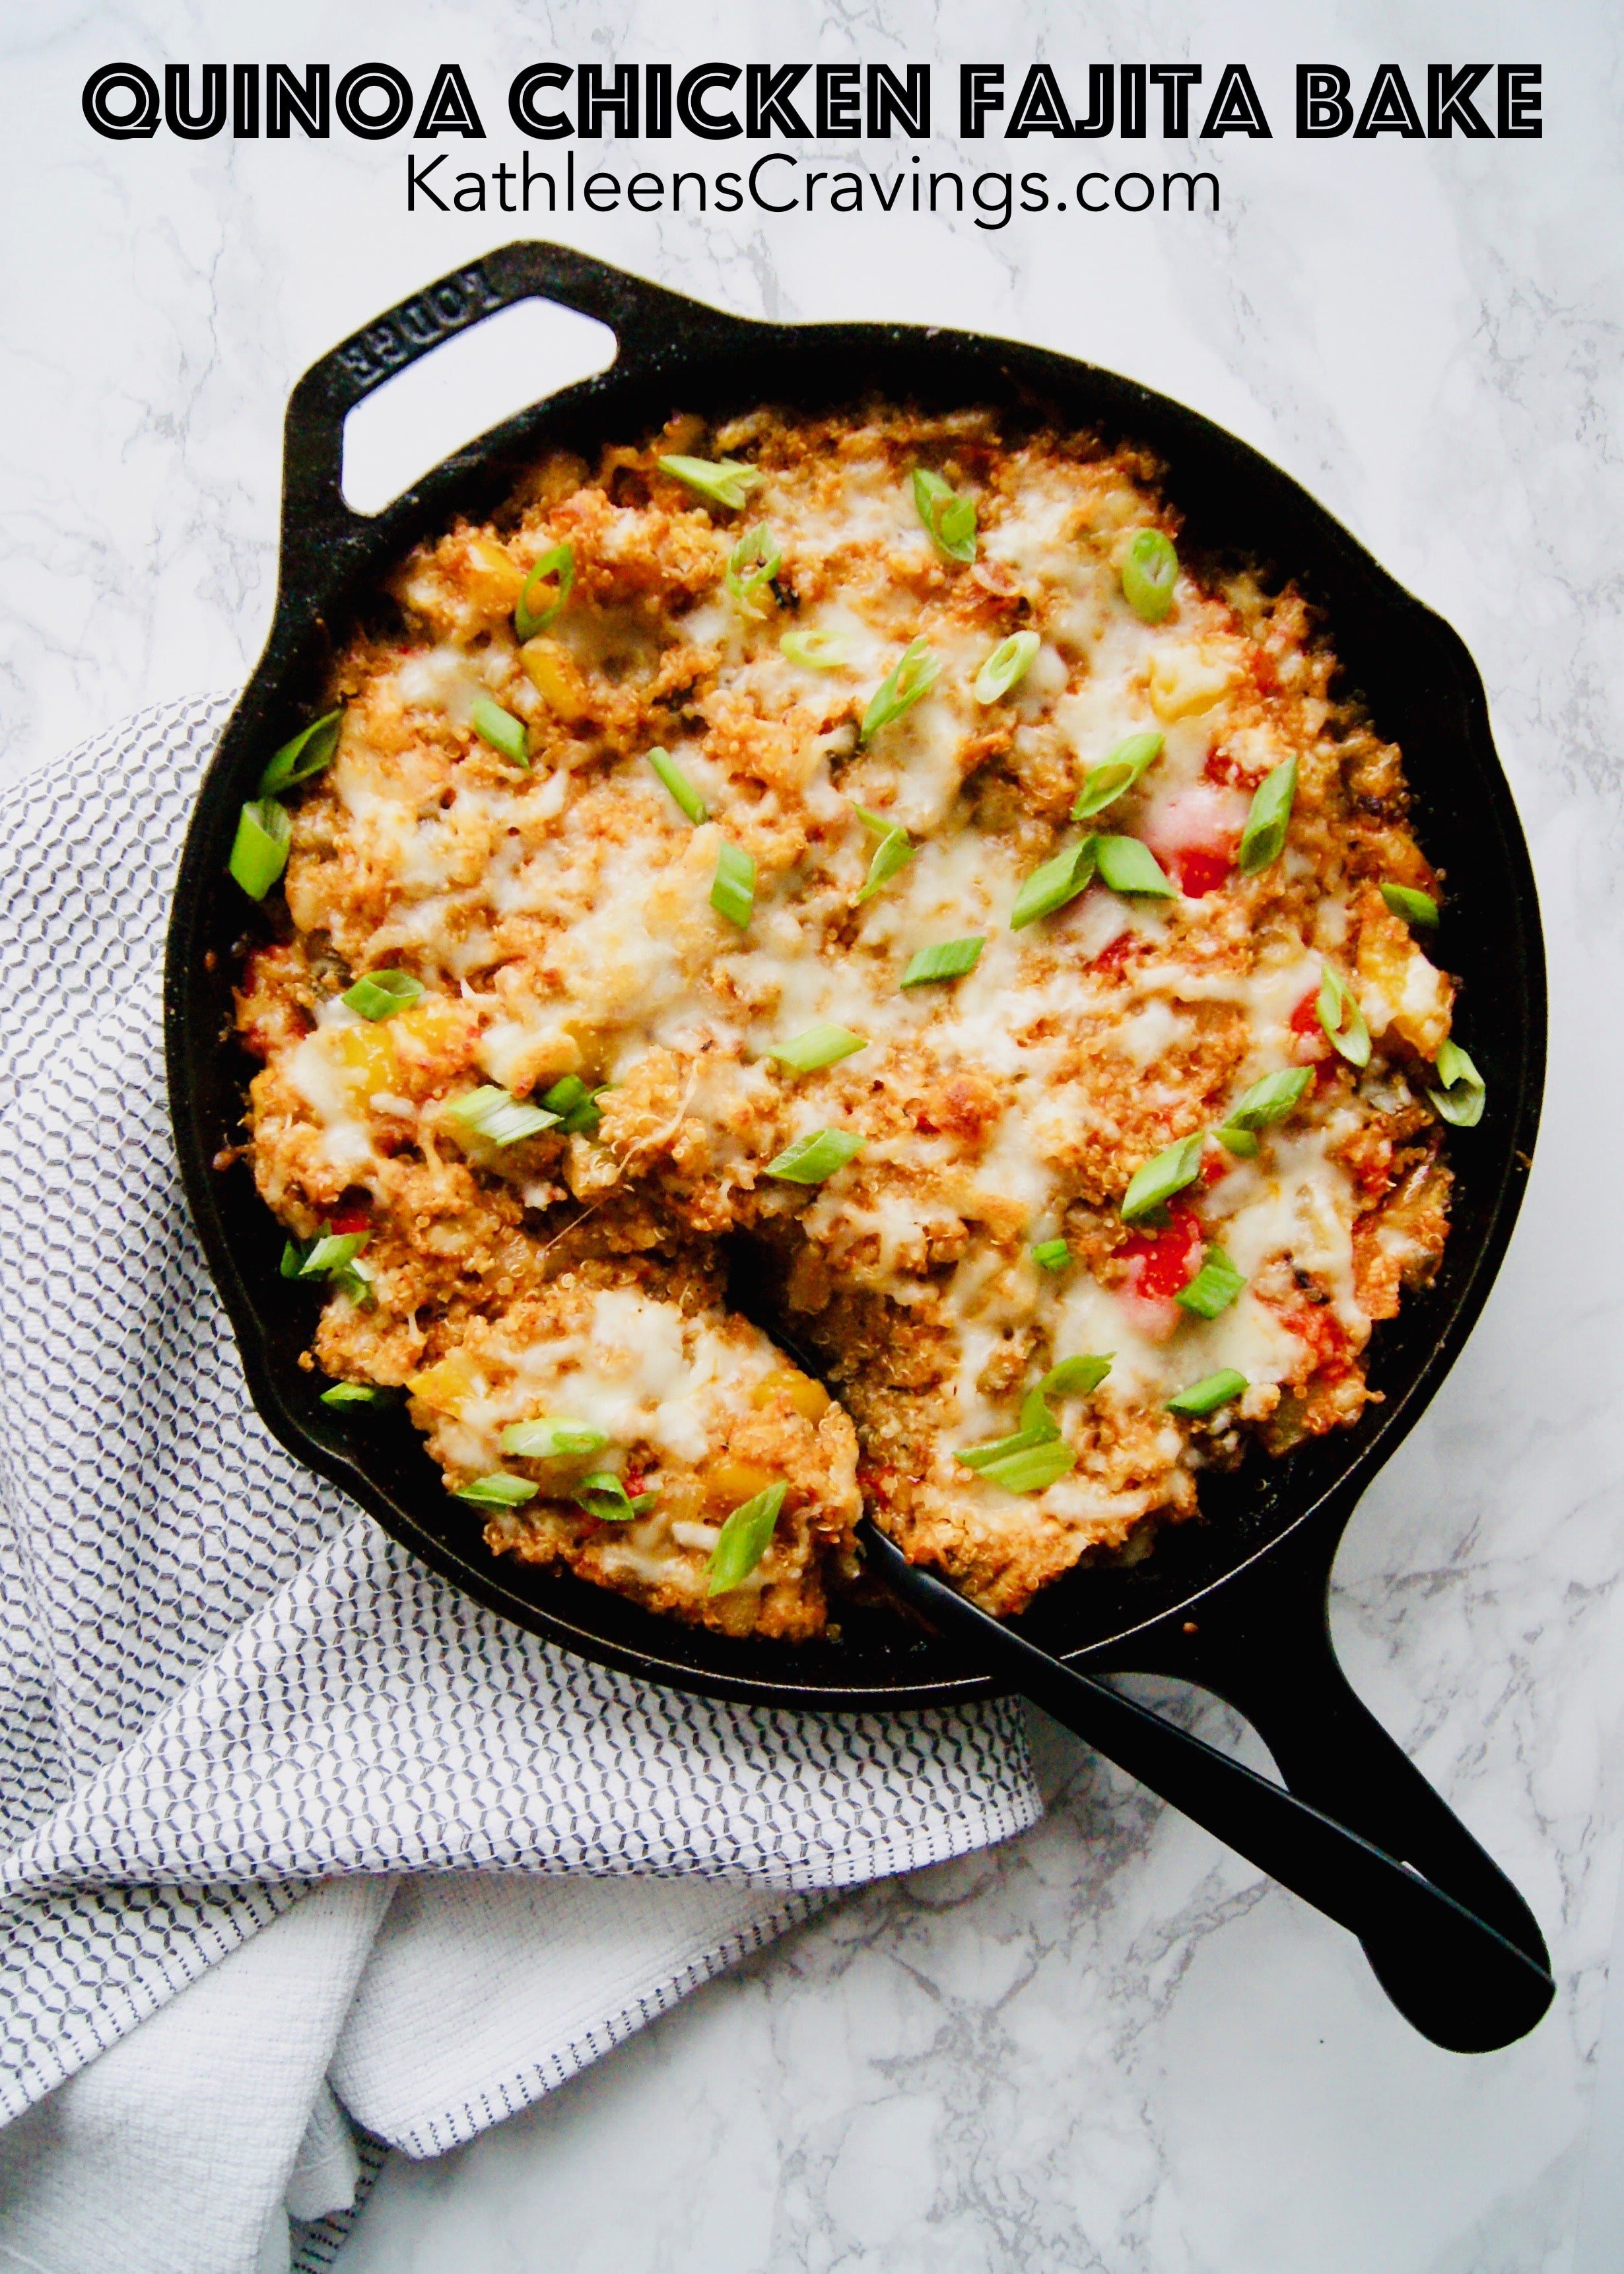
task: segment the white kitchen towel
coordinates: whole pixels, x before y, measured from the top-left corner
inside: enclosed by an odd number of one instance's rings
[[[274,1443],[254,1414],[178,1193],[168,1128],[160,1037],[162,957],[169,890],[190,803],[227,705],[205,698],[146,712],[0,799],[0,2112],[26,2108],[330,1874],[501,1871],[703,1878],[779,1892],[826,1888],[912,1868],[1012,1834],[1038,1813],[1019,1709],[1010,1703],[897,1716],[813,1717],[752,1710],[649,1689],[518,1633],[438,1581]],[[576,2052],[628,2027],[619,2007],[570,2021]]]

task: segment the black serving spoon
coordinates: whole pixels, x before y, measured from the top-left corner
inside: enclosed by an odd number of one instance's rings
[[[1098,1680],[1074,1669],[975,1606],[946,1583],[909,1562],[894,1543],[865,1516],[857,1530],[869,1573],[1002,1684],[1023,1693],[1099,1752],[1310,1904],[1358,1937],[1388,1997],[1423,2035],[1454,2051],[1487,2051],[1508,2044],[1534,2028],[1554,1998],[1554,1981],[1545,1967],[1416,1870],[1332,1818]]]

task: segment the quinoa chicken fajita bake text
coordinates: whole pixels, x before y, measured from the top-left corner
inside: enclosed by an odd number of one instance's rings
[[[245,1148],[261,1193],[289,1234],[282,1268],[323,1297],[310,1361],[360,1428],[368,1405],[404,1397],[440,1471],[496,1552],[570,1569],[658,1610],[734,1633],[803,1639],[825,1630],[864,1508],[906,1550],[1002,1614],[1082,1560],[1145,1552],[1157,1520],[1195,1512],[1199,1472],[1354,1420],[1371,1329],[1435,1270],[1447,1231],[1441,1122],[1477,1119],[1484,1086],[1450,1033],[1453,987],[1420,944],[1439,922],[1440,884],[1408,827],[1400,754],[1333,694],[1334,659],[1297,594],[1179,558],[1179,522],[1143,454],[973,411],[941,418],[874,405],[835,419],[761,411],[714,430],[681,417],[646,446],[545,459],[495,519],[419,546],[336,666],[325,712],[274,755],[238,829],[231,872],[267,913],[242,969],[237,1030],[254,1058]],[[758,1294],[748,1320],[728,1300],[741,1255]]]

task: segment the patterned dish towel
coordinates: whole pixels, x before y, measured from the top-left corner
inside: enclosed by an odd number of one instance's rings
[[[162,968],[169,891],[192,802],[229,702],[203,697],[145,712],[0,798],[0,2263],[225,2274],[288,2262],[281,2200],[312,2216],[343,2201],[355,2161],[323,2076],[368,2131],[417,2155],[433,2155],[538,2097],[831,1891],[1011,1837],[1039,1814],[1017,1704],[841,1719],[750,1709],[643,1686],[514,1630],[436,1578],[273,1441],[249,1404],[231,1337],[190,1228],[172,1158],[161,1048]],[[181,2127],[200,2157],[162,2131],[183,2074],[192,2097]]]

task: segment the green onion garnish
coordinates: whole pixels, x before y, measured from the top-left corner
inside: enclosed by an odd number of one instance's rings
[[[1033,1261],[1041,1269],[1052,1272],[1057,1272],[1068,1267],[1073,1259],[1068,1243],[1063,1239],[1057,1238],[1033,1245],[1030,1251]]]
[[[528,575],[514,617],[515,634],[523,643],[546,629],[562,611],[568,599],[575,579],[575,556],[573,545],[566,540],[540,556]],[[541,587],[550,584],[555,588],[552,602],[539,605]]]
[[[519,1102],[505,1088],[485,1085],[461,1097],[447,1108],[448,1114],[466,1133],[475,1135],[495,1146],[504,1148],[557,1126],[560,1116],[534,1105]]]
[[[917,951],[910,960],[898,983],[902,989],[959,978],[974,970],[985,943],[984,936],[945,941]]]
[[[324,715],[299,732],[274,754],[261,777],[257,795],[262,800],[272,797],[321,772],[329,763],[337,747],[342,717],[342,707]]]
[[[374,1385],[342,1381],[333,1384],[320,1394],[320,1403],[334,1409],[383,1406],[392,1403],[388,1391]]]
[[[1247,1089],[1214,1133],[1219,1142],[1237,1157],[1253,1158],[1260,1149],[1255,1133],[1285,1119],[1301,1099],[1312,1077],[1305,1066],[1282,1069],[1262,1078]]]
[[[730,552],[725,579],[726,588],[742,614],[754,617],[765,616],[770,604],[771,585],[782,564],[781,549],[764,523],[743,533]]]
[[[500,1434],[500,1443],[503,1452],[538,1461],[587,1457],[603,1449],[609,1441],[604,1432],[583,1423],[560,1419],[539,1418],[507,1426]]]
[[[825,1127],[796,1139],[767,1165],[766,1174],[779,1179],[807,1185],[819,1184],[848,1163],[861,1149],[864,1140],[846,1131]]]
[[[942,476],[930,470],[916,466],[913,474],[913,493],[920,519],[935,543],[948,556],[965,564],[974,561],[976,547],[976,508],[974,499],[956,492]]]
[[[953,1453],[955,1461],[976,1473],[986,1472],[1015,1454],[1057,1442],[1059,1431],[1047,1414],[1043,1421],[1032,1427],[1024,1427],[1006,1436]]]
[[[477,735],[513,765],[528,771],[530,764],[524,723],[489,697],[482,695],[474,701],[470,721]]]
[[[1196,1181],[1199,1176],[1205,1140],[1199,1132],[1167,1148],[1143,1165],[1134,1174],[1124,1194],[1119,1213],[1124,1223],[1134,1223],[1150,1216],[1170,1198]]]
[[[1383,881],[1380,887],[1381,897],[1390,911],[1410,924],[1426,929],[1437,928],[1440,919],[1439,905],[1432,896],[1420,890]]]
[[[1322,967],[1322,981],[1316,1005],[1320,1024],[1339,1054],[1357,1069],[1367,1065],[1371,1054],[1371,1040],[1366,1022],[1356,999],[1327,963]]]
[[[756,864],[752,855],[724,840],[718,847],[717,864],[710,897],[712,908],[726,920],[742,930],[748,926],[752,916],[756,882]]]
[[[740,509],[764,478],[755,466],[730,459],[717,462],[680,455],[659,456],[658,463],[661,470],[677,479],[708,502],[731,511]]]
[[[757,1568],[770,1544],[788,1487],[780,1481],[734,1509],[724,1523],[708,1566],[708,1594],[714,1596],[735,1588]]]
[[[708,819],[708,809],[702,796],[680,764],[663,749],[655,747],[646,754],[651,768],[687,817],[697,826]]]
[[[940,663],[921,636],[912,641],[874,692],[864,711],[859,734],[859,745],[866,745],[879,730],[900,718],[929,691],[939,675]]]
[[[455,1488],[454,1496],[475,1505],[509,1508],[521,1505],[536,1496],[539,1487],[528,1480],[497,1472],[477,1479],[466,1485]]]
[[[352,1261],[330,1274],[334,1284],[358,1306],[368,1310],[376,1306],[376,1295],[371,1274],[359,1261]]]
[[[1026,878],[1019,888],[1010,918],[1010,930],[1020,930],[1063,907],[1082,892],[1095,875],[1098,840],[1092,835],[1053,857]]]
[[[888,823],[884,817],[857,805],[853,808],[862,825],[879,837],[863,885],[857,896],[859,905],[871,897],[913,858],[916,849],[902,827]]]
[[[1135,532],[1125,552],[1121,570],[1121,588],[1131,607],[1146,622],[1154,624],[1162,622],[1170,609],[1178,568],[1177,554],[1170,540],[1159,531],[1145,527]]]
[[[1177,888],[1163,872],[1150,848],[1139,839],[1118,835],[1101,835],[1095,840],[1097,870],[1102,883],[1120,893],[1169,898],[1177,897]]]
[[[1460,1127],[1473,1127],[1481,1120],[1486,1096],[1485,1085],[1469,1054],[1452,1040],[1447,1040],[1439,1049],[1435,1063],[1436,1071],[1445,1088],[1427,1091],[1435,1109],[1447,1122]]]
[[[366,1244],[368,1235],[365,1233],[334,1234],[329,1232],[320,1236],[304,1254],[297,1276],[302,1278],[335,1276],[343,1272]]]
[[[1232,1304],[1247,1283],[1245,1275],[1238,1271],[1225,1253],[1215,1245],[1207,1246],[1200,1270],[1173,1299],[1181,1307],[1206,1320],[1215,1319]]]
[[[1071,811],[1074,819],[1087,819],[1113,803],[1132,788],[1164,748],[1164,735],[1159,731],[1146,731],[1131,735],[1119,744],[1109,757],[1086,770],[1083,785]]]
[[[1249,1131],[1259,1130],[1282,1121],[1299,1103],[1312,1077],[1307,1067],[1289,1067],[1263,1077],[1249,1087],[1225,1118],[1226,1126]]]
[[[1037,1445],[1018,1449],[987,1465],[980,1472],[984,1480],[1012,1493],[1024,1494],[1045,1490],[1073,1469],[1077,1458],[1074,1449],[1057,1439]]]
[[[1297,773],[1297,758],[1292,756],[1271,771],[1255,790],[1237,853],[1237,865],[1242,874],[1253,875],[1272,864],[1282,852],[1294,801]]]
[[[1190,1418],[1200,1418],[1209,1415],[1243,1393],[1248,1386],[1247,1377],[1231,1368],[1219,1371],[1192,1385],[1167,1401],[1167,1411]]]
[[[605,1471],[587,1475],[575,1491],[573,1497],[586,1512],[603,1522],[629,1522],[654,1505],[659,1495],[651,1492],[628,1498],[621,1480],[614,1472]]]
[[[1057,1362],[1026,1396],[1021,1408],[1021,1434],[1034,1433],[1046,1429],[1051,1436],[1058,1432],[1047,1402],[1052,1397],[1088,1396],[1109,1374],[1113,1359],[1109,1355],[1079,1355]]]
[[[785,631],[778,642],[780,651],[790,660],[805,667],[818,670],[831,670],[848,666],[852,660],[849,643],[838,634],[814,629]]]
[[[868,1039],[834,1023],[818,1023],[767,1052],[765,1056],[794,1072],[803,1073],[823,1069],[868,1047]]]
[[[384,1020],[415,1002],[425,991],[423,983],[411,975],[395,969],[383,969],[364,975],[342,995],[340,1000],[356,1013],[372,1021]]]
[[[285,1278],[298,1278],[301,1275],[306,1250],[304,1245],[289,1238],[285,1242],[280,1263],[280,1275]]]
[[[1041,645],[1039,634],[1027,630],[1011,635],[995,647],[984,661],[974,681],[972,691],[977,704],[989,706],[1011,690],[1026,674]]]
[[[229,875],[252,900],[260,900],[282,875],[288,861],[292,824],[285,809],[273,799],[244,804],[228,864]]]
[[[563,1134],[595,1137],[600,1126],[601,1115],[595,1100],[609,1085],[590,1088],[575,1074],[565,1075],[544,1093],[540,1102],[543,1108],[558,1118]]]

